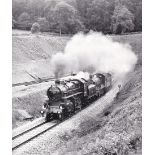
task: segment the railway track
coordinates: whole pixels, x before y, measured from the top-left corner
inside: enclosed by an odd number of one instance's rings
[[[21,136],[39,127],[45,124],[47,122],[42,122],[44,123],[41,123],[35,126],[24,131],[18,134],[13,136],[12,139],[12,140],[16,139]]]
[[[33,80],[35,81],[24,82],[12,84],[12,87],[20,86],[24,85],[27,86],[37,84],[47,82],[56,80],[55,79],[55,77],[48,77],[46,78],[40,78]],[[63,75],[66,76],[70,76],[70,74],[65,74],[67,75]],[[63,78],[62,76],[61,78]]]
[[[52,78],[48,78],[36,80],[32,81],[19,83],[13,84],[12,83],[12,87],[20,86],[24,85],[27,86],[40,83],[47,82],[51,81],[55,79],[54,77],[50,77]]]
[[[54,122],[56,121],[48,122],[48,123],[44,121],[45,122],[42,122],[20,133],[15,135],[13,135],[12,140],[12,150],[14,150],[25,144],[39,136],[46,132],[54,127],[60,123]]]

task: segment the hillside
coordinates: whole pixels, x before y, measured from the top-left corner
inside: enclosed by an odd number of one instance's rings
[[[126,79],[123,81],[121,89],[118,94],[118,88],[115,84],[112,89],[103,97],[76,115],[62,123],[53,129],[41,136],[35,141],[35,140],[30,144],[25,146],[14,154],[24,155],[35,154],[45,155],[43,154],[74,155],[127,155],[142,155],[142,84],[141,43],[141,34],[134,36],[130,35],[126,36],[115,36],[115,39],[124,42],[130,42],[134,50],[138,57],[138,61],[134,70],[128,74]],[[119,80],[117,84],[120,82]]]
[[[13,31],[12,42],[12,54],[13,80],[13,84],[18,83],[31,81],[38,78],[52,76],[51,70],[51,66],[50,62],[52,54],[53,54],[59,51],[63,51],[64,47],[66,43],[69,39],[69,37],[63,37],[48,35],[42,35],[44,34],[36,35],[32,35],[25,31],[15,31],[14,33]]]
[[[70,37],[61,37],[57,36],[49,35],[45,33],[44,34],[32,35],[29,31],[25,31],[13,30],[12,41],[12,66],[13,70],[12,72],[13,78],[12,84],[27,82],[37,80],[38,78],[49,77],[53,76],[53,74],[51,70],[52,67],[50,62],[51,60],[51,56],[55,53],[61,51],[63,52],[65,46]],[[134,48],[135,52],[137,52],[137,50],[140,40],[135,38],[139,37],[139,33],[134,35],[130,35],[130,36],[126,35],[122,36],[116,36],[118,37],[113,36],[111,37],[119,41],[124,42],[129,42]]]
[[[59,129],[55,129],[53,132],[47,133],[48,137],[44,135],[41,139],[41,143],[38,142],[36,145],[31,145],[37,149],[27,147],[24,153],[19,154],[27,154],[31,153],[36,154],[38,153],[43,154],[67,154],[109,154],[122,155],[126,154],[133,155],[137,155],[141,154],[142,134],[142,67],[142,43],[141,45],[142,38],[141,34],[131,34],[133,35],[111,36],[114,40],[125,43],[129,43],[134,51],[138,57],[138,61],[136,65],[134,70],[128,74],[119,93],[115,96],[113,101],[110,100],[114,94],[110,95],[107,94],[107,100],[104,99],[104,97],[99,100],[95,103],[71,119],[65,122],[60,125]],[[22,121],[21,116],[17,113],[18,109],[24,109],[32,115],[34,114],[37,116],[44,99],[44,94],[48,86],[48,82],[47,84],[26,87],[16,88],[13,99],[13,110],[14,126],[19,125],[17,121]],[[52,141],[54,138],[54,142]]]

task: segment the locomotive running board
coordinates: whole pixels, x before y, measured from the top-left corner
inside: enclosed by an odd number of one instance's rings
[[[62,97],[62,99],[66,99],[74,96],[82,94],[82,92],[78,92],[78,93],[68,96],[64,97]]]

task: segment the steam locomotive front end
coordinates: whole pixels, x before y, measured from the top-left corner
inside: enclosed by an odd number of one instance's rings
[[[62,95],[61,91],[58,87],[54,85],[55,86],[50,85],[52,86],[47,90],[47,95],[48,99],[44,102],[44,104],[42,108],[41,115],[42,113],[42,117],[43,115],[48,122],[51,118],[52,118],[54,113],[60,113],[61,111],[61,107],[60,109],[58,102],[56,102],[60,100]]]

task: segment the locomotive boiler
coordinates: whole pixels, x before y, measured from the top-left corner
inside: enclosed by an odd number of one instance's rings
[[[99,97],[103,95],[110,89],[111,85],[112,85],[111,74],[107,74],[95,73],[97,74],[89,75],[89,78],[82,77],[76,76],[78,75],[71,76],[67,78],[61,79],[56,80],[54,84],[53,84],[48,88],[47,93],[48,101],[47,99],[43,106],[43,110],[41,112],[45,117],[46,121],[50,121],[52,119],[57,119],[62,120],[67,117],[68,117],[76,112],[77,110],[81,110],[82,108],[90,103]]]

